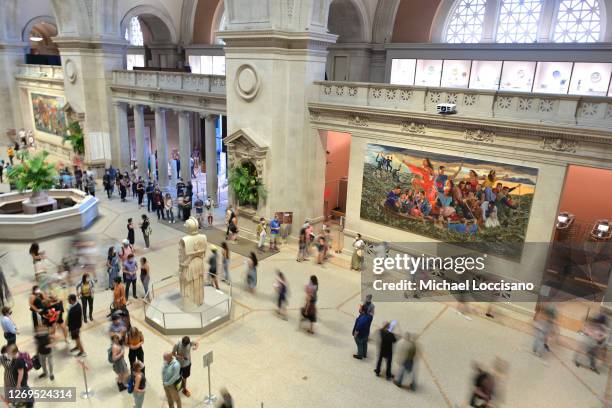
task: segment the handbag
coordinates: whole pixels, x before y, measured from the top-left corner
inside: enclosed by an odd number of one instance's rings
[[[32,357],[32,366],[35,370],[39,370],[41,367],[40,359],[38,354],[37,354]]]

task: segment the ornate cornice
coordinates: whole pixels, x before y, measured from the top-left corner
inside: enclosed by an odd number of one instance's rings
[[[429,129],[447,129],[464,133],[466,130],[479,131],[483,134],[490,133],[496,137],[502,135],[518,139],[536,139],[541,140],[542,138],[567,140],[579,142],[602,144],[612,146],[612,132],[586,128],[561,126],[526,122],[515,122],[500,118],[480,118],[455,116],[445,116],[434,114],[415,112],[403,112],[395,110],[370,107],[360,107],[336,104],[308,103],[309,109],[317,112],[324,117],[341,121],[350,112],[349,117],[367,117],[369,127],[376,127],[375,123],[401,127],[402,122],[409,122],[421,123]],[[471,133],[469,137],[477,137]]]
[[[425,134],[427,129],[425,125],[421,123],[412,122],[408,121],[402,121],[400,125],[400,128],[402,132],[410,133],[415,134]]]
[[[559,138],[543,137],[541,141],[541,148],[544,150],[550,150],[556,152],[576,153],[578,146],[578,142],[575,140],[570,140]]]
[[[480,129],[465,129],[464,136],[465,140],[480,142],[493,143],[495,142],[495,133],[488,131],[484,131]]]

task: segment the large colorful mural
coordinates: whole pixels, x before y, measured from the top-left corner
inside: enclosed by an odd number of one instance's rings
[[[54,135],[60,136],[64,136],[67,126],[66,116],[62,108],[64,105],[64,98],[56,96],[43,95],[35,93],[31,93],[32,106],[35,125],[36,130]]]
[[[364,164],[361,210],[362,219],[409,231],[413,233],[452,243],[469,242],[482,243],[481,250],[515,258],[515,244],[524,242],[537,180],[538,169],[434,153],[429,153],[381,145],[368,144]]]

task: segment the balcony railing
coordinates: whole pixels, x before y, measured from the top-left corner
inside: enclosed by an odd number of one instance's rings
[[[179,91],[191,93],[212,93],[225,94],[226,90],[226,85],[225,76],[207,75],[151,71],[114,70],[113,73],[113,85],[116,86],[165,91]]]
[[[310,100],[311,105],[323,104],[346,108],[350,107],[393,110],[423,114],[437,114],[437,105],[441,103],[454,103],[457,108],[457,117],[495,118],[565,125],[576,125],[609,130],[612,126],[612,97],[581,96],[493,91],[431,87],[407,86],[371,83],[321,81],[314,83]]]
[[[20,64],[17,68],[17,76],[35,78],[44,78],[62,80],[64,79],[64,72],[62,66],[44,65]]]

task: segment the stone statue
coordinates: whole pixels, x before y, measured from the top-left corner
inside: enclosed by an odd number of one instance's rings
[[[189,235],[182,238],[179,243],[179,260],[180,282],[180,291],[182,298],[191,300],[194,304],[199,306],[203,304],[204,300],[204,279],[205,273],[204,258],[207,247],[207,239],[205,235],[199,234],[198,227],[198,221],[195,217],[191,217],[185,222],[185,226]]]

